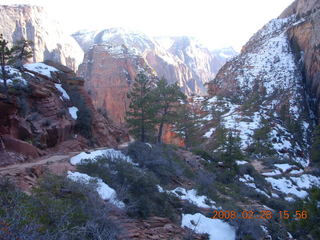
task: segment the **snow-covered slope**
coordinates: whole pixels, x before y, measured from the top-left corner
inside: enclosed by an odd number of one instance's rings
[[[204,137],[208,139],[208,143],[215,142],[222,128],[240,138],[240,148],[258,162],[260,167],[255,166],[266,177],[266,181],[271,184],[273,197],[281,193],[289,201],[299,197],[305,197],[311,185],[320,186],[320,179],[303,173],[304,169],[309,165],[309,158],[308,151],[311,131],[314,125],[314,118],[313,113],[310,109],[301,71],[299,59],[296,58],[287,35],[289,29],[304,20],[293,16],[282,19],[275,19],[271,21],[255,34],[244,47],[241,54],[235,57],[224,65],[215,78],[209,85],[210,97],[204,101],[206,105],[207,114],[204,118]],[[244,183],[255,188],[254,180],[243,178]],[[305,180],[305,184],[297,183],[298,176]],[[219,151],[222,146],[217,146],[211,151]],[[263,150],[256,150],[262,146]],[[262,192],[265,189],[257,189]]]

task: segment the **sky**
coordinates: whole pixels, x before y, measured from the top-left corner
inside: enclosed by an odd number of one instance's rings
[[[293,0],[84,0],[1,0],[0,4],[31,4],[44,6],[50,17],[58,20],[68,34],[83,29],[90,29],[97,30],[112,27],[122,27],[140,31],[151,36],[191,36],[196,38],[204,45],[211,49],[215,49],[232,46],[238,51],[248,41],[251,36],[270,20],[279,16],[281,12],[293,2]]]

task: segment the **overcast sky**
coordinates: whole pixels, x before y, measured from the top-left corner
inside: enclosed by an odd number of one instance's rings
[[[51,17],[58,20],[68,33],[83,29],[101,29],[111,27],[122,27],[140,31],[152,36],[163,35],[168,35],[175,36],[186,35],[195,37],[202,43],[212,49],[232,46],[238,50],[248,41],[250,37],[266,23],[270,20],[277,17],[283,10],[293,2],[293,0],[84,0],[0,0],[0,4],[9,4],[24,3],[44,6]]]

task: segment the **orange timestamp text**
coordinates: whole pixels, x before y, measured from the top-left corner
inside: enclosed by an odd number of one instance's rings
[[[308,217],[308,212],[305,210],[291,212],[287,211],[282,211],[276,212],[269,210],[261,210],[257,211],[245,210],[238,212],[234,211],[222,210],[214,210],[212,213],[212,219],[261,219],[271,219],[275,217],[279,217],[281,219],[307,219]]]

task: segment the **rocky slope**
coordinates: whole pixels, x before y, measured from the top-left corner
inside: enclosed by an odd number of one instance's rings
[[[83,88],[84,82],[83,78],[78,78],[72,70],[55,62],[48,61],[43,63],[26,64],[24,70],[19,71],[11,67],[7,67],[11,77],[8,81],[10,97],[8,102],[3,95],[0,104],[1,113],[0,122],[0,133],[1,137],[0,152],[1,165],[5,165],[18,160],[23,161],[27,159],[34,159],[38,157],[49,153],[53,151],[71,151],[83,149],[89,145],[94,146],[114,146],[126,138],[123,132],[112,125],[108,119],[104,117],[94,109],[90,98],[87,93]]]
[[[224,146],[217,144],[223,131],[230,132],[235,137],[239,137],[239,145],[243,152],[251,158],[250,164],[262,175],[272,188],[260,188],[255,185],[257,179],[247,174],[242,177],[240,181],[268,197],[280,197],[289,202],[307,196],[307,190],[314,186],[320,186],[320,178],[309,174],[309,160],[310,134],[315,124],[314,110],[312,101],[308,94],[310,83],[315,81],[318,70],[317,65],[318,50],[314,48],[306,49],[304,55],[297,47],[299,40],[294,40],[301,29],[300,37],[313,38],[319,33],[312,30],[311,23],[316,25],[320,22],[314,19],[318,12],[317,8],[309,10],[302,7],[295,10],[289,8],[280,18],[272,20],[256,33],[243,48],[240,55],[225,64],[214,79],[209,85],[209,98],[204,100],[207,115],[203,118],[204,128],[203,136],[208,139],[207,143],[213,152],[220,151]],[[249,162],[238,161],[238,166]],[[297,1],[293,6],[300,5]],[[302,14],[289,14],[298,12]],[[308,15],[303,14],[306,10]],[[303,6],[311,6],[307,4]]]
[[[23,5],[0,5],[0,22],[1,32],[10,44],[23,38],[33,41],[34,45],[34,53],[33,62],[40,62],[46,60],[52,60],[63,64],[74,70],[77,70],[78,66],[83,60],[83,52],[82,50],[74,39],[66,34],[61,30],[62,28],[58,23],[50,19],[42,7]]]

